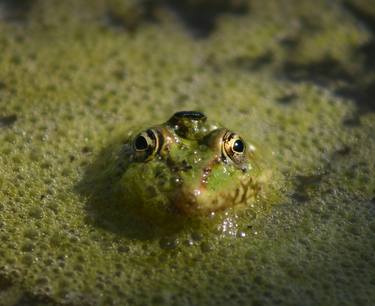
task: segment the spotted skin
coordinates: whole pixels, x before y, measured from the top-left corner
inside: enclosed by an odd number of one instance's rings
[[[256,165],[254,147],[249,145],[236,133],[208,121],[206,116],[202,112],[187,111],[175,113],[166,123],[148,128],[133,135],[126,143],[119,157],[125,165],[120,182],[120,187],[123,192],[125,201],[137,209],[156,215],[163,214],[204,215],[234,206],[247,205],[256,198],[260,190],[260,185],[256,182],[259,170]]]

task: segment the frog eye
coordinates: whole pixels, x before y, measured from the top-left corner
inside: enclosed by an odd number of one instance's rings
[[[238,153],[243,153],[245,149],[245,145],[243,141],[240,139],[238,139],[234,141],[232,148],[233,152]]]
[[[222,142],[222,156],[224,160],[228,160],[229,159],[233,161],[233,162],[237,164],[241,164],[243,162],[245,153],[246,151],[246,145],[244,141],[235,133],[228,131],[223,135]]]
[[[139,134],[134,138],[133,143],[133,148],[135,159],[139,161],[143,161],[150,160],[158,152],[160,145],[160,137],[157,131],[153,129],[149,129]]]

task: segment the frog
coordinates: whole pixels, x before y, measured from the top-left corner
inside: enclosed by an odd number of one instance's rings
[[[245,207],[256,200],[262,186],[257,181],[260,171],[256,161],[256,150],[254,145],[246,141],[237,133],[219,124],[210,121],[204,113],[199,111],[180,111],[173,114],[166,122],[148,127],[130,135],[124,144],[119,155],[123,168],[118,188],[122,191],[124,203],[151,218],[163,218],[167,215],[172,216],[181,215],[190,217],[197,216],[205,216],[234,207]]]

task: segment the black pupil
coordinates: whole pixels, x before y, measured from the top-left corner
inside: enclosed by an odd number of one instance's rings
[[[146,150],[148,148],[148,144],[147,141],[144,136],[138,136],[135,141],[135,148],[138,150]]]
[[[238,153],[240,153],[244,152],[244,144],[242,140],[236,140],[233,145],[233,150]]]

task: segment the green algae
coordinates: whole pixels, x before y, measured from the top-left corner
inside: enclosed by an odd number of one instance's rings
[[[4,305],[23,304],[209,304],[230,305],[248,304],[369,305],[375,302],[374,220],[375,174],[374,105],[370,94],[374,84],[374,67],[369,54],[374,40],[374,9],[370,1],[325,2],[291,1],[286,5],[278,1],[251,1],[246,12],[236,15],[229,4],[212,15],[211,30],[198,39],[192,33],[199,24],[186,23],[178,8],[156,0],[152,10],[142,1],[108,1],[30,1],[21,12],[7,2],[0,2],[0,300]],[[242,214],[228,213],[209,225],[180,231],[174,228],[165,233],[121,212],[121,207],[113,202],[107,189],[110,179],[103,170],[120,140],[135,126],[146,126],[165,121],[173,112],[184,109],[200,109],[210,118],[234,129],[262,150],[263,167],[272,170],[271,189],[255,209]],[[110,11],[117,12],[122,25],[107,19]]]

